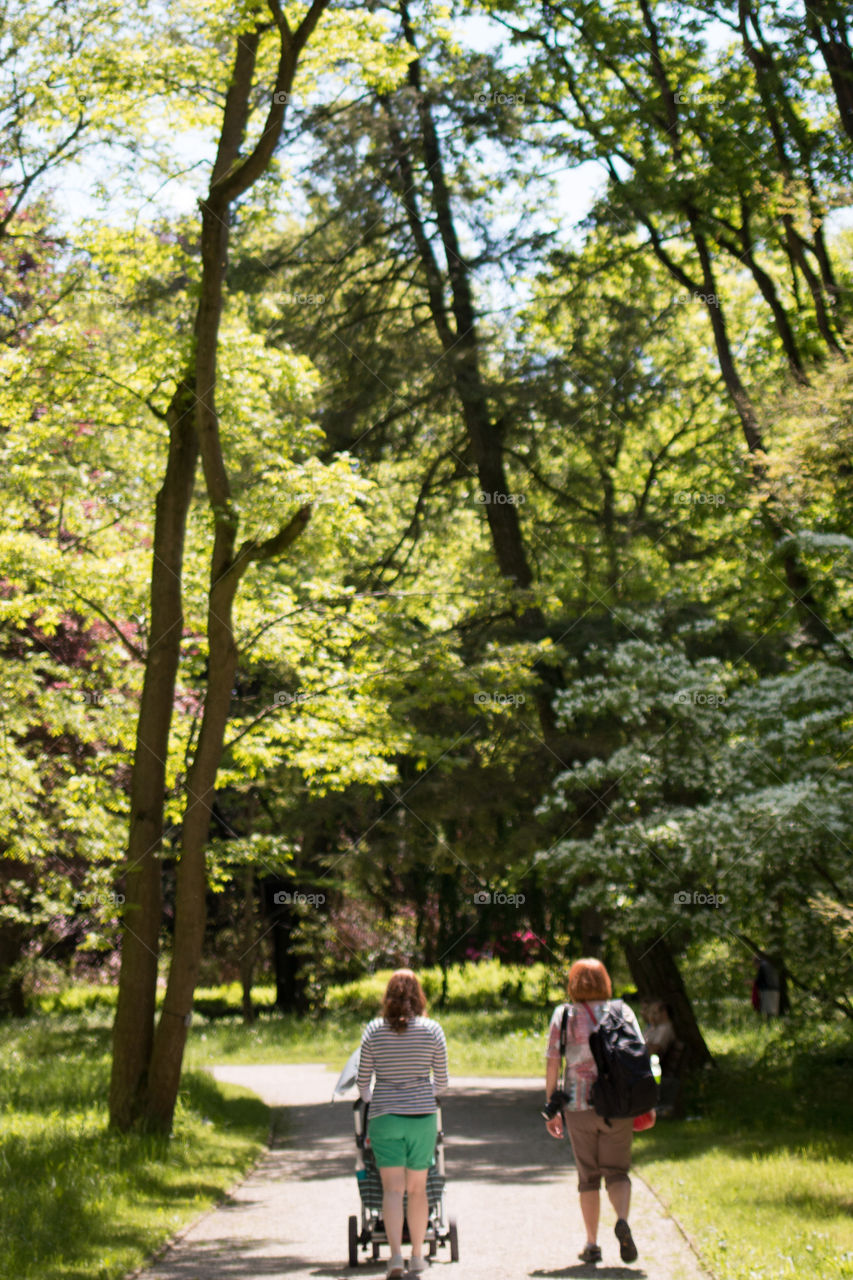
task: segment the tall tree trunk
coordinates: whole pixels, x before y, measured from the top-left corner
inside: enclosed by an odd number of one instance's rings
[[[596,907],[589,906],[582,909],[580,917],[581,949],[583,956],[600,957],[605,931],[605,926],[600,910]]]
[[[214,796],[238,662],[238,652],[233,633],[233,606],[241,578],[252,561],[276,558],[299,536],[307,522],[311,510],[302,507],[273,539],[261,544],[247,542],[235,553],[234,547],[237,523],[229,508],[213,507],[222,513],[216,531],[212,556],[208,616],[208,679],[199,740],[187,781],[187,798],[182,827],[181,852],[178,864],[173,950],[163,1007],[153,1043],[146,1101],[146,1128],[164,1132],[170,1131],[180,1079],[182,1060],[202,953],[206,915],[206,854]]]
[[[740,375],[731,345],[721,300],[718,295],[711,251],[704,231],[701,213],[692,203],[686,201],[684,210],[701,269],[703,294],[712,329],[719,367],[728,393],[737,411],[751,458],[753,478],[760,487],[766,476],[763,436],[755,407]],[[815,596],[810,576],[796,544],[790,540],[781,515],[772,499],[766,498],[760,512],[762,523],[777,545],[781,545],[780,558],[798,617],[804,630],[819,648],[834,648],[847,668],[853,669],[853,654],[829,625]],[[667,135],[674,163],[679,167],[683,162],[680,120],[676,94],[664,63],[660,33],[648,0],[638,0],[648,34],[651,75],[659,90],[667,115]],[[647,212],[638,216],[649,232],[654,253],[681,284],[693,287],[687,273],[671,258]],[[774,133],[781,127],[768,106]],[[780,141],[780,164],[787,165],[787,157]],[[798,237],[794,237],[801,252],[802,247]],[[611,167],[616,181],[620,178]]]
[[[207,616],[208,672],[204,710],[198,744],[189,773],[178,868],[173,950],[163,1008],[153,1043],[146,1106],[147,1127],[160,1131],[171,1129],[191,1008],[201,960],[206,914],[206,852],[215,790],[239,656],[233,632],[233,607],[240,581],[252,561],[278,557],[303,531],[311,510],[303,507],[275,536],[262,544],[246,542],[237,550],[238,517],[234,509],[230,483],[222,447],[216,401],[218,338],[222,315],[232,199],[246,187],[226,188],[232,177],[233,154],[242,136],[251,90],[255,51],[238,42],[232,97],[226,107],[226,126],[230,109],[242,124],[239,130],[224,128],[208,200],[202,210],[202,284],[196,327],[196,430],[214,528]],[[288,56],[284,95],[290,92],[295,65]]]
[[[194,366],[173,397],[170,425],[170,453],[165,483],[158,498],[152,590],[152,638],[162,642],[147,664],[135,759],[126,898],[135,925],[127,921],[122,964],[123,986],[114,1030],[111,1123],[125,1130],[139,1118],[148,1127],[165,1131],[171,1126],[191,1005],[203,944],[206,881],[204,852],[237,659],[230,613],[241,577],[252,561],[280,555],[303,529],[311,511],[304,507],[272,538],[261,544],[247,542],[234,554],[238,522],[233,512],[215,410],[216,362],[232,204],[266,173],[279,140],[299,56],[330,0],[314,0],[300,25],[292,30],[278,0],[266,0],[279,39],[279,59],[265,125],[254,148],[244,158],[241,154],[253,99],[255,64],[264,23],[237,37],[234,64],[207,201],[202,205],[202,289],[196,317]],[[200,452],[215,525],[208,618],[209,672],[199,744],[189,772],[178,879],[173,954],[161,1020],[152,1036],[157,970],[157,936],[160,920],[159,848],[162,837],[163,794],[174,685],[182,628],[180,605],[183,534],[197,456]],[[155,597],[162,614],[154,631]],[[158,529],[166,556],[161,559]]]
[[[763,34],[759,13],[751,0],[738,0],[738,25],[744,50],[754,72],[755,84],[774,143],[779,171],[789,186],[803,181],[808,193],[809,213],[814,241],[810,243],[800,234],[790,213],[783,215],[784,245],[793,271],[799,269],[812,296],[819,331],[828,349],[840,353],[842,349],[833,328],[828,309],[835,305],[839,295],[821,228],[828,212],[822,204],[812,168],[814,145],[787,92],[785,77],[778,64],[774,48]],[[797,173],[790,154],[789,137],[799,152],[801,172]],[[820,276],[814,272],[807,258],[806,250],[813,252],[820,266]]]
[[[659,938],[636,942],[632,940],[625,943],[625,955],[640,999],[662,999],[669,1007],[675,1032],[685,1046],[683,1070],[689,1071],[713,1062],[697,1021],[674,956],[666,940]]]
[[[255,894],[256,878],[254,865],[248,862],[244,869],[242,879],[242,896],[241,926],[238,932],[238,944],[241,949],[238,962],[241,986],[241,1007],[244,1022],[248,1025],[254,1023],[256,1015],[252,999],[253,978],[256,961],[258,940],[255,917]]]
[[[197,461],[197,446],[193,419],[194,401],[192,385],[185,378],[178,386],[166,415],[170,434],[168,462],[163,484],[157,496],[152,560],[148,644],[132,774],[129,837],[125,872],[122,952],[117,1009],[113,1030],[113,1052],[109,1102],[110,1124],[126,1131],[140,1118],[153,1039],[161,909],[161,858],[166,770],[176,680],[183,629],[182,570],[186,525]]]
[[[519,495],[512,493],[506,471],[502,421],[494,416],[483,371],[483,358],[469,265],[462,254],[444,168],[442,150],[429,99],[423,85],[416,40],[406,0],[401,0],[400,7],[404,38],[415,56],[409,64],[408,80],[416,106],[419,129],[418,145],[428,186],[430,210],[438,229],[444,260],[444,272],[439,265],[420,210],[412,149],[397,121],[388,98],[383,99],[393,147],[399,191],[426,280],[429,303],[436,331],[452,369],[454,385],[472,451],[498,572],[516,588],[528,593],[534,580],[519,516]],[[534,691],[538,715],[545,744],[555,744],[558,734],[547,677],[555,673],[543,672],[546,678]],[[527,597],[519,608],[518,625],[524,636],[540,638],[547,634],[547,621],[540,607]],[[445,278],[449,294],[449,309],[445,300]]]
[[[180,859],[178,863],[173,950],[164,1002],[153,1045],[146,1103],[146,1128],[169,1133],[179,1084],[183,1054],[202,953],[206,914],[206,846],[208,841],[212,805],[237,665],[237,652],[231,625],[231,609],[239,578],[212,583],[208,619],[209,655],[207,688],[199,741],[187,782],[188,798],[183,820]]]

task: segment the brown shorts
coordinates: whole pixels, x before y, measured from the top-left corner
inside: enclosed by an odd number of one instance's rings
[[[628,1171],[630,1166],[633,1125],[632,1118],[614,1118],[608,1123],[593,1110],[566,1112],[567,1126],[579,1178],[578,1191],[598,1190],[603,1175],[607,1187],[621,1181],[630,1182]]]

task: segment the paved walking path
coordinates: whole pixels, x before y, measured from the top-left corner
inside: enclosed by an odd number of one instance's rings
[[[633,1265],[622,1264],[613,1230],[614,1213],[602,1195],[602,1263],[595,1268],[576,1261],[584,1240],[568,1146],[548,1137],[540,1118],[541,1082],[525,1079],[456,1078],[443,1104],[448,1184],[448,1212],[458,1220],[460,1263],[450,1264],[448,1247],[440,1249],[430,1271],[433,1280],[553,1280],[596,1275],[601,1280],[708,1280],[685,1239],[644,1183],[634,1176],[631,1221],[640,1256]],[[354,1149],[351,1104],[329,1102],[337,1074],[317,1065],[215,1067],[216,1078],[252,1089],[271,1106],[288,1108],[284,1142],[268,1151],[250,1175],[222,1204],[197,1221],[141,1280],[303,1280],[362,1276],[364,1280],[384,1280],[388,1248],[378,1263],[369,1258],[353,1273],[347,1267],[347,1219],[361,1210],[353,1168]]]

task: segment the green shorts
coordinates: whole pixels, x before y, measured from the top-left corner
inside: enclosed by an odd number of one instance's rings
[[[421,1115],[383,1114],[368,1120],[368,1138],[378,1167],[401,1167],[414,1170],[428,1169],[433,1163],[437,1136],[437,1114]]]

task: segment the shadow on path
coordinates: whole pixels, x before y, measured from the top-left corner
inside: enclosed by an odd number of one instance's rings
[[[460,1264],[451,1264],[448,1249],[440,1249],[429,1270],[434,1280],[573,1280],[707,1280],[677,1229],[638,1178],[632,1217],[641,1258],[634,1266],[620,1265],[607,1204],[603,1206],[601,1242],[605,1260],[595,1266],[576,1261],[583,1239],[569,1143],[548,1138],[539,1113],[543,1089],[540,1081],[459,1079],[442,1104],[446,1141],[447,1209],[459,1224]],[[355,1172],[352,1102],[329,1102],[335,1076],[318,1066],[258,1066],[218,1069],[217,1075],[256,1090],[273,1106],[275,1141],[246,1180],[225,1201],[194,1224],[141,1280],[341,1280],[345,1277],[384,1280],[388,1254],[384,1245],[380,1261],[360,1253],[358,1272],[347,1266],[347,1218],[361,1215]]]
[[[526,1182],[550,1182],[558,1172],[572,1166],[571,1148],[567,1141],[555,1141],[546,1135],[540,1113],[539,1089],[500,1090],[467,1089],[464,1097],[450,1096],[442,1101],[447,1178],[514,1184],[522,1179]],[[286,1151],[293,1175],[304,1181],[353,1176],[355,1147],[352,1135],[352,1104],[345,1103],[296,1105],[287,1109],[292,1133],[276,1139],[273,1150]],[[310,1144],[304,1137],[311,1134]]]

